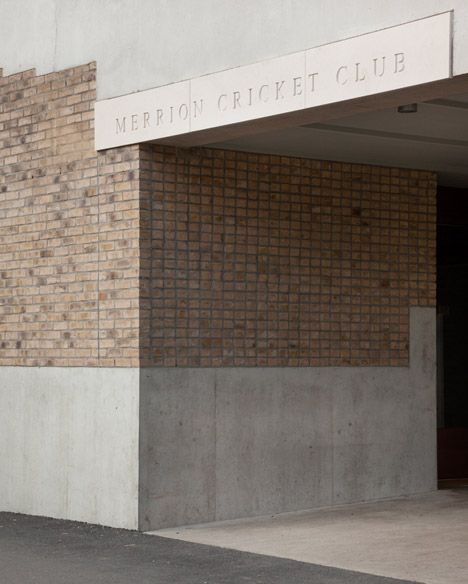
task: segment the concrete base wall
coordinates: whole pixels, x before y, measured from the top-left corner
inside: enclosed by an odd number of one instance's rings
[[[2,367],[0,371],[0,510],[70,519],[119,527],[136,529],[138,512],[138,443],[139,369]]]
[[[415,308],[411,310],[410,368],[244,368],[196,369],[158,368],[141,370],[140,410],[140,529],[148,530],[178,525],[267,514],[430,491],[436,487],[435,309]]]
[[[409,368],[163,368],[137,369],[0,367],[0,510],[72,519],[118,527],[147,530],[186,524],[282,512],[435,490],[436,484],[435,310],[416,308],[411,311],[411,364]]]

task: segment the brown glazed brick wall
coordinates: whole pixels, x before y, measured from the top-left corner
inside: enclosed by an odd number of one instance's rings
[[[143,364],[159,366],[408,366],[409,312],[410,306],[435,306],[436,176],[428,172],[207,149],[185,150],[145,145],[141,152],[141,185],[146,237],[151,236],[151,245],[146,241],[142,256],[142,269],[145,322]]]
[[[91,64],[38,77],[33,70],[0,78],[0,365],[53,366],[130,366],[139,364],[139,230],[140,226],[138,174],[140,149],[136,146],[97,154],[94,149],[95,64]]]

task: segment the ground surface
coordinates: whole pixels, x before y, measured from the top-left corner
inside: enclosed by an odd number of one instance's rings
[[[277,558],[230,550],[126,531],[92,526],[84,524],[4,513],[0,513],[0,582],[7,584],[101,584],[238,584],[246,583],[265,584],[393,584],[404,584],[399,581]]]
[[[452,490],[445,490],[426,495],[371,503],[344,506],[320,510],[280,515],[264,518],[210,524],[155,532],[163,536],[306,562],[430,584],[468,584],[468,487]]]

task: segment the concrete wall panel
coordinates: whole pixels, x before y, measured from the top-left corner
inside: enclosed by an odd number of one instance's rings
[[[214,520],[216,500],[215,451],[216,437],[215,370],[199,369],[196,373],[186,369],[171,368],[167,369],[141,369],[140,425],[140,529],[151,529],[155,521],[163,526]]]
[[[248,516],[263,515],[281,510],[290,511],[315,506],[332,504],[332,491],[329,477],[332,473],[332,393],[312,375],[310,368],[228,368],[217,370],[216,466],[217,470],[216,519],[232,519],[241,515]]]
[[[0,502],[2,510],[80,520],[107,525],[148,530],[177,525],[266,514],[430,491],[436,487],[435,309],[413,308],[411,312],[411,367],[221,368],[155,368],[141,369],[4,367],[0,369]]]
[[[137,369],[1,367],[0,372],[0,510],[70,519],[125,528],[137,528],[138,490],[138,439],[139,377]]]
[[[221,369],[185,368],[153,368],[143,371],[142,400],[142,424],[140,506],[144,513],[143,529],[155,529],[176,525],[275,513],[356,501],[364,501],[430,491],[436,487],[435,309],[430,308],[411,308],[411,367],[225,368]]]

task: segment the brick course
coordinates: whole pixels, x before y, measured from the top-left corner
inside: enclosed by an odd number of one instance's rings
[[[139,298],[138,271],[139,235],[138,146],[97,154],[94,149],[95,64],[91,64],[38,77],[33,70],[0,78],[0,365],[55,366],[138,365]]]
[[[151,145],[142,149],[141,179],[146,199],[152,202],[151,216],[152,258],[149,301],[151,343],[143,351],[146,364],[173,366],[333,366],[408,365],[409,306],[435,306],[436,177],[432,172],[397,169],[209,149],[181,150]]]
[[[37,77],[33,70],[0,79],[0,365],[55,366],[255,366],[408,365],[409,306],[435,306],[435,272],[436,178],[434,173],[207,149],[182,150],[154,145],[129,146],[97,154],[94,149],[95,64]]]

